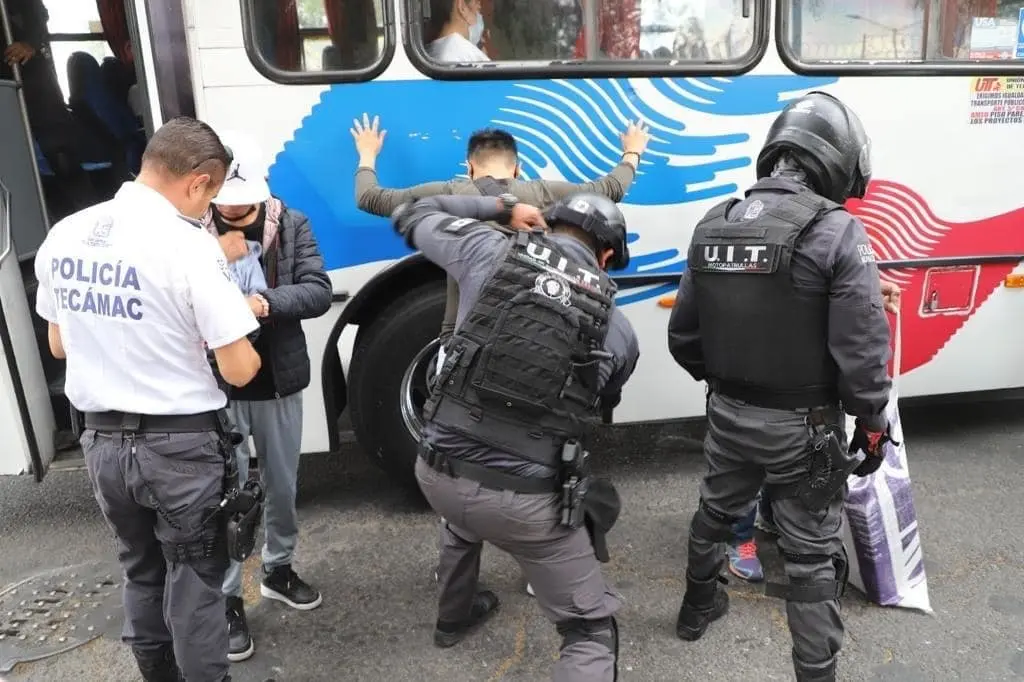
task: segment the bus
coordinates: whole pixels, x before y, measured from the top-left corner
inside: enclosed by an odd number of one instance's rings
[[[1012,182],[1015,157],[1024,146],[1024,4],[999,0],[456,0],[460,11],[481,12],[487,28],[481,45],[492,61],[462,64],[432,62],[425,49],[451,5],[443,0],[48,0],[50,45],[45,55],[60,73],[69,108],[84,126],[115,128],[112,111],[129,111],[139,136],[108,135],[107,157],[84,161],[103,200],[137,169],[139,139],[173,116],[184,114],[257,137],[273,159],[268,178],[274,194],[309,216],[333,284],[333,305],[326,315],[303,323],[315,376],[304,394],[303,453],[340,452],[346,420],[365,454],[399,483],[410,484],[426,387],[425,368],[434,354],[444,300],[442,271],[404,245],[388,222],[356,208],[353,179],[358,163],[349,127],[366,112],[389,131],[376,168],[382,186],[401,187],[463,174],[466,139],[476,129],[501,126],[518,138],[523,177],[583,181],[608,172],[619,160],[618,134],[632,119],[646,122],[653,136],[623,203],[633,257],[627,270],[612,273],[619,286],[617,301],[639,333],[642,357],[613,418],[617,424],[702,417],[705,389],[676,366],[667,351],[666,326],[693,227],[710,207],[755,181],[753,163],[771,120],[791,98],[818,88],[835,94],[857,110],[871,138],[874,174],[867,196],[848,205],[865,223],[884,277],[902,287],[902,397],[1002,391],[1024,385],[1024,358],[1018,350],[1024,321],[1024,198]],[[38,148],[18,82],[0,82],[0,184],[0,341],[3,347],[0,428],[9,441],[0,456],[0,473],[43,476],[58,451],[69,446],[62,366],[46,352],[45,327],[34,313],[32,259],[50,224],[59,216],[59,184]],[[99,78],[94,63],[122,76]]]

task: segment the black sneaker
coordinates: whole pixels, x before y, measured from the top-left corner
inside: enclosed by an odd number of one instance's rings
[[[154,650],[146,650],[133,646],[132,651],[135,657],[144,682],[185,682],[185,678],[178,668],[175,658],[172,645],[166,644]]]
[[[228,659],[232,662],[244,661],[252,656],[254,652],[254,644],[249,631],[242,598],[238,597],[227,597],[227,619],[229,634],[229,646]]]
[[[290,565],[285,565],[274,568],[272,572],[265,576],[261,586],[261,596],[279,601],[299,610],[311,610],[319,606],[323,602],[321,593],[303,581],[292,569]]]
[[[434,635],[434,642],[436,646],[443,648],[452,647],[464,639],[472,630],[486,622],[499,608],[500,602],[496,594],[486,590],[475,594],[469,620],[461,623],[447,623],[438,619]]]

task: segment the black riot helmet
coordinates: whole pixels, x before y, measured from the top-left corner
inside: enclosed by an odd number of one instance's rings
[[[565,225],[579,228],[594,238],[599,249],[611,249],[613,254],[607,265],[608,270],[624,269],[629,264],[629,252],[626,242],[626,225],[624,216],[616,203],[604,196],[592,193],[577,193],[567,197],[549,207],[544,213],[545,221],[551,226]]]
[[[756,170],[758,179],[770,176],[779,158],[788,152],[806,173],[810,183],[817,193],[837,203],[844,203],[848,198],[863,198],[871,176],[870,143],[862,123],[853,111],[832,95],[815,90],[795,100],[785,107],[773,123],[757,160]]]

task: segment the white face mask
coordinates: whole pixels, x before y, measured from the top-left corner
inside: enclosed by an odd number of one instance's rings
[[[469,41],[475,45],[479,45],[483,35],[485,27],[482,13],[478,12],[476,20],[474,24],[469,27]]]

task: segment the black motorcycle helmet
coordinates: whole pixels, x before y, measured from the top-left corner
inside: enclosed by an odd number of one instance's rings
[[[808,180],[817,193],[837,203],[844,203],[848,198],[863,198],[871,176],[870,143],[862,123],[853,111],[832,95],[815,90],[795,100],[785,107],[773,123],[757,159],[756,170],[758,179],[770,176],[780,156],[786,153],[791,154],[808,176]]]
[[[626,225],[624,216],[616,203],[604,196],[592,193],[578,193],[569,196],[550,206],[543,214],[548,225],[554,227],[560,224],[577,227],[592,236],[600,249],[612,249],[613,254],[607,265],[607,270],[617,270],[627,268],[629,261],[629,252],[626,242]]]

